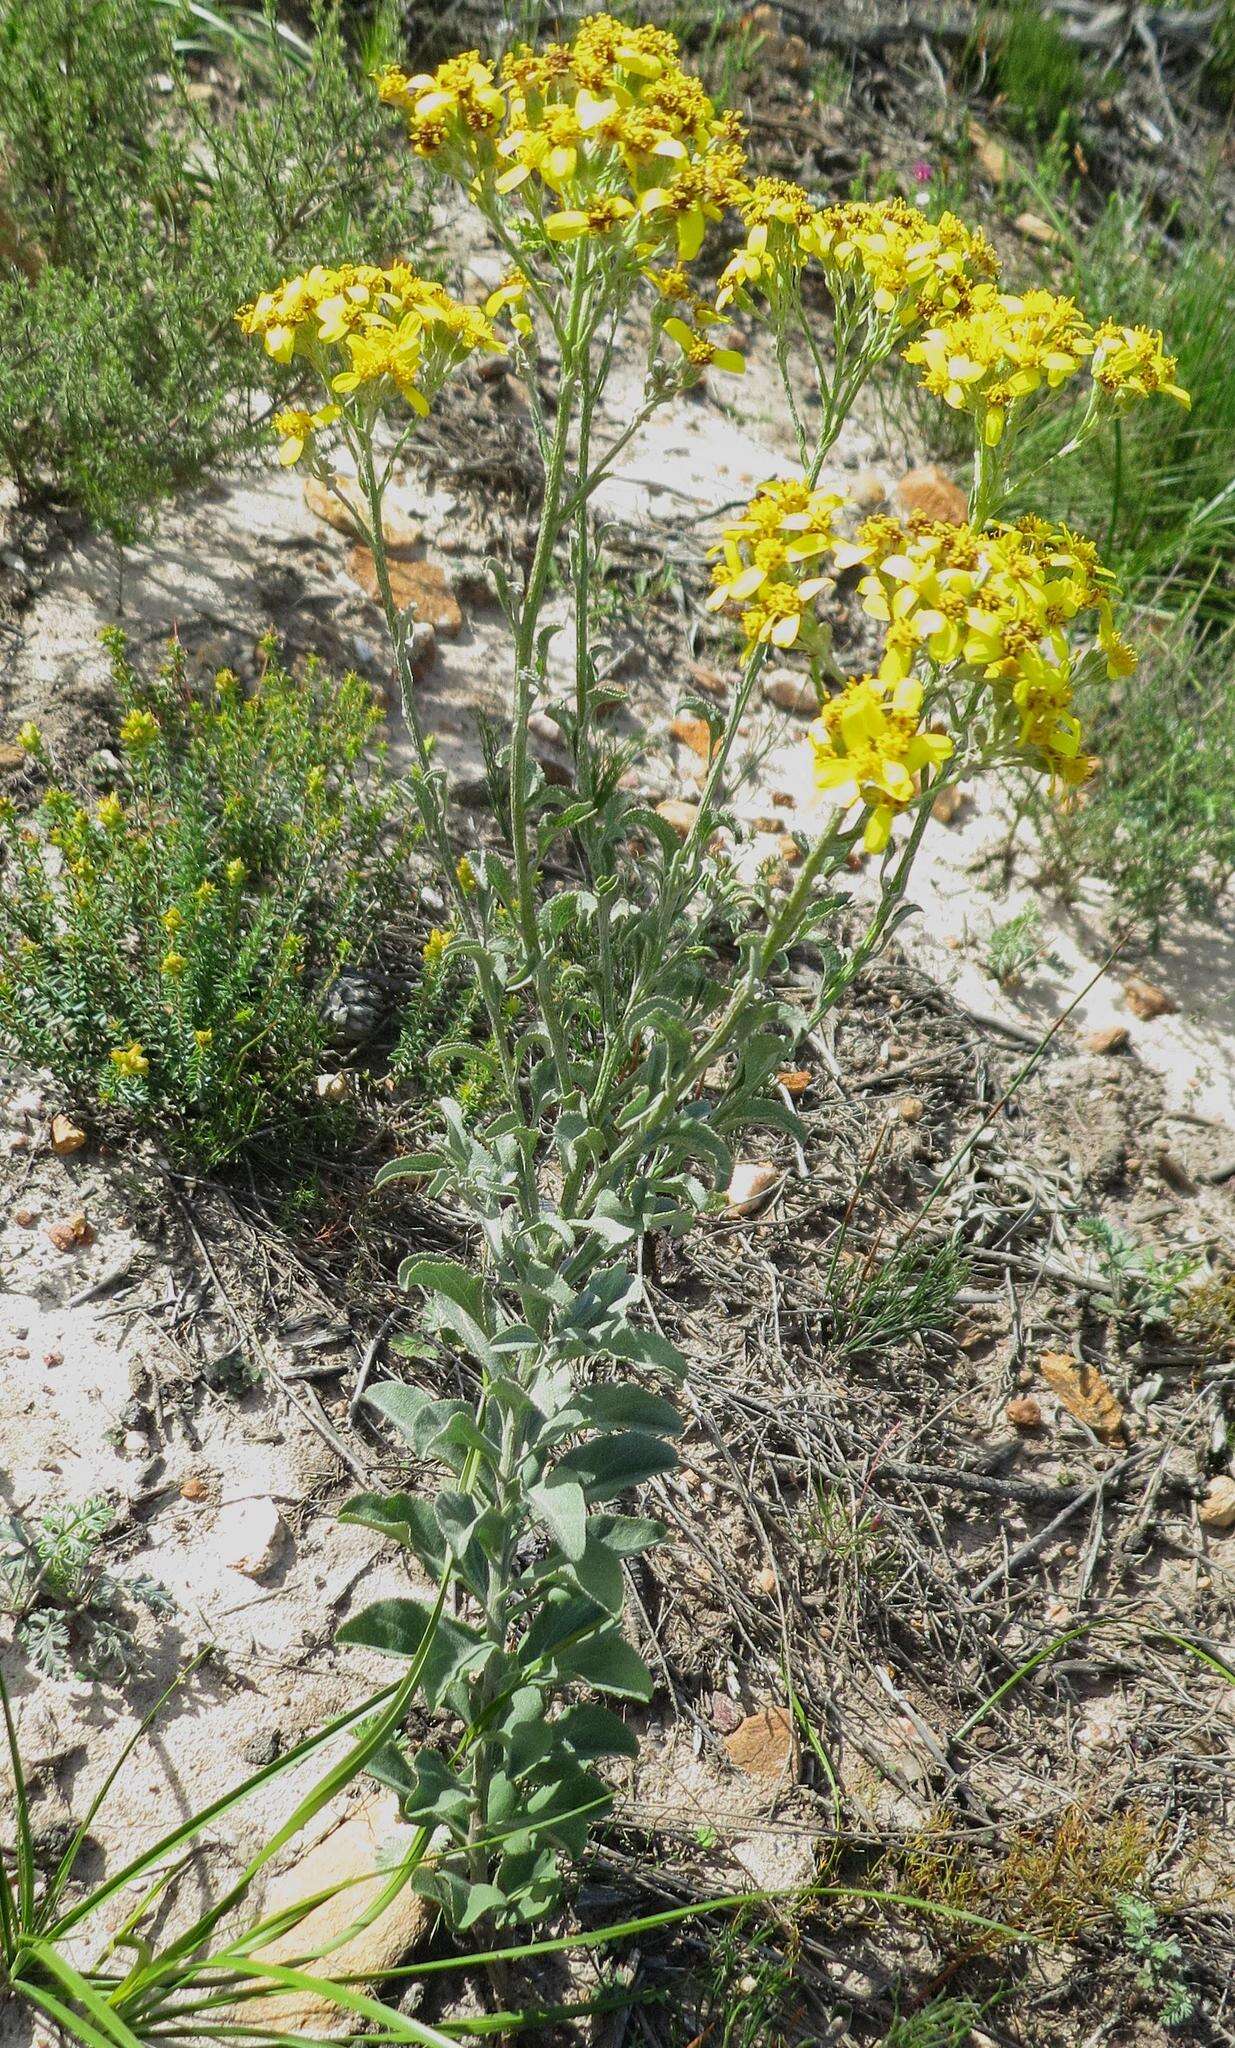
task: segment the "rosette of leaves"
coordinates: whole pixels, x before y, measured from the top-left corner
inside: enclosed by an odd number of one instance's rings
[[[0,1601],[15,1619],[16,1633],[36,1670],[58,1680],[74,1669],[93,1678],[122,1679],[139,1661],[130,1602],[156,1613],[167,1612],[172,1604],[164,1588],[145,1574],[119,1581],[106,1570],[103,1543],[116,1518],[106,1500],[94,1498],[78,1505],[49,1510],[32,1520],[17,1514],[0,1519]]]

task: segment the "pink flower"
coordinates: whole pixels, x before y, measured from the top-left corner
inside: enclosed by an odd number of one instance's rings
[[[913,166],[912,174],[916,183],[921,186],[930,184],[933,174],[932,165],[926,159],[918,159]]]

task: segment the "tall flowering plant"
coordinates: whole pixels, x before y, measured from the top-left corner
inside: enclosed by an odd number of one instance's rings
[[[476,1265],[409,1258],[401,1279],[424,1296],[430,1341],[473,1362],[473,1405],[392,1382],[370,1397],[420,1457],[448,1474],[438,1495],[364,1496],[347,1512],[402,1542],[454,1602],[382,1601],[346,1626],[346,1638],[420,1660],[421,1691],[462,1729],[444,1750],[384,1750],[379,1765],[432,1849],[413,1877],[463,1926],[543,1913],[611,1794],[598,1762],[636,1747],[618,1702],[647,1700],[652,1679],[622,1630],[626,1567],[661,1531],[613,1505],[633,1485],[673,1467],[678,1413],[647,1378],[681,1379],[686,1363],[644,1316],[631,1254],[648,1233],[687,1231],[730,1178],[732,1136],[750,1124],[791,1122],[771,1083],[810,1018],[786,1011],[771,990],[785,951],[836,913],[834,882],[859,842],[882,862],[880,900],[818,999],[826,1008],[895,925],[931,802],[943,786],[1014,757],[1070,789],[1091,772],[1072,696],[1086,669],[1133,659],[1115,630],[1112,580],[1085,539],[1039,520],[1005,520],[1023,422],[1067,381],[1087,375],[1093,392],[1077,442],[1118,409],[1158,391],[1186,403],[1157,334],[1090,324],[1069,300],[1002,291],[992,247],[950,214],[934,223],[904,201],[821,206],[794,184],[753,174],[735,116],[717,111],[665,32],[596,15],[568,42],[515,50],[497,70],[472,51],[419,76],[386,69],[377,90],[404,114],[413,151],[461,186],[507,258],[509,274],[483,307],[468,307],[406,263],[316,269],[280,284],[238,316],[275,358],[316,374],[322,403],[281,415],[282,459],[319,465],[336,437],[355,461],[416,757],[413,788],[453,911],[435,946],[471,971],[487,1016],[497,1108],[471,1121],[448,1099],[438,1145],[385,1171],[422,1178],[475,1225]],[[709,711],[712,746],[697,813],[684,838],[624,790],[589,638],[593,496],[641,425],[705,372],[740,374],[743,358],[721,337],[735,307],[769,322],[799,447],[798,470],[767,482],[715,541],[711,605],[735,621],[743,667],[726,716]],[[412,684],[408,628],[393,601],[385,560],[381,503],[395,461],[447,378],[477,355],[507,351],[524,373],[545,475],[539,529],[522,587],[501,586],[514,649],[508,803],[499,846],[459,850]],[[974,487],[965,524],[878,518],[859,523],[819,483],[822,465],[866,379],[897,350],[975,427]],[[820,697],[809,745],[830,817],[772,911],[744,893],[713,842],[733,786],[735,742],[768,650],[797,650]],[[545,602],[552,563],[565,550],[574,598],[574,692],[551,707],[573,756],[570,787],[548,786],[529,749],[529,719],[547,697]],[[859,569],[863,605],[887,630],[875,674],[840,674],[820,602],[842,570]],[[640,311],[648,344],[643,398],[632,418],[605,431],[601,406],[618,341]],[[722,222],[739,230],[718,282],[700,258]],[[830,319],[807,310],[807,276],[826,288]],[[556,366],[556,404],[541,407],[539,363]],[[815,389],[804,405],[793,366],[804,350]]]

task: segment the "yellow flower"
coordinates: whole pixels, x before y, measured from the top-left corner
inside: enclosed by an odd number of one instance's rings
[[[194,1030],[193,1036],[196,1047],[200,1050],[206,1050],[213,1041],[213,1030],[207,1027]]]
[[[187,958],[181,953],[173,949],[168,951],[163,957],[160,964],[160,972],[172,980],[178,979],[182,976],[187,966]]]
[[[184,920],[182,914],[178,908],[172,905],[159,918],[169,936],[173,936],[182,928]]]
[[[1019,664],[1010,695],[1019,717],[1019,743],[1026,751],[1038,755],[1056,782],[1073,789],[1089,778],[1096,763],[1082,751],[1082,726],[1073,709],[1071,671],[1067,656],[1055,663],[1035,647],[1026,651]]]
[[[745,242],[725,266],[717,293],[717,306],[724,309],[734,300],[748,306],[751,293],[758,288],[775,302],[784,286],[794,280],[810,258],[810,236],[820,215],[803,188],[778,177],[760,177],[742,199],[739,210],[747,231]]]
[[[278,458],[281,465],[290,466],[297,462],[316,432],[333,424],[340,414],[340,408],[335,405],[328,405],[311,412],[304,409],[289,409],[277,414],[273,421],[274,430],[281,438]]]
[[[739,351],[714,345],[675,314],[664,322],[663,331],[680,347],[692,369],[701,370],[711,367],[734,374],[742,374],[745,369],[745,360]]]
[[[1095,384],[1120,407],[1130,400],[1146,397],[1159,392],[1190,409],[1190,396],[1176,381],[1177,361],[1165,353],[1163,337],[1159,331],[1138,327],[1125,327],[1107,320],[1096,330],[1091,368]]]
[[[422,950],[423,967],[428,975],[439,970],[448,947],[455,935],[451,928],[435,928],[429,933]]]
[[[247,875],[247,869],[243,860],[236,858],[229,862],[225,869],[225,880],[230,888],[239,888],[245,880]]]
[[[126,715],[119,729],[120,744],[128,751],[136,755],[147,752],[156,744],[160,733],[160,725],[152,712],[142,709],[134,709]]]
[[[834,546],[834,516],[844,502],[838,495],[812,489],[804,479],[774,479],[760,486],[741,517],[727,526],[711,554],[720,556],[711,569],[714,588],[706,603],[714,611],[728,605],[741,606],[748,651],[762,641],[784,648],[795,644],[809,615],[810,604],[825,584],[825,578],[801,574],[808,565]]]
[[[106,831],[116,830],[123,822],[125,814],[123,806],[117,795],[113,792],[101,799],[96,810],[97,823]]]
[[[970,307],[930,328],[904,350],[905,362],[922,366],[924,387],[951,408],[974,413],[985,445],[998,445],[1011,409],[1044,387],[1051,391],[1076,372],[1093,352],[1094,339],[1083,316],[1072,300],[1037,289],[1016,297],[986,286],[974,293]]]
[[[146,1075],[149,1069],[149,1062],[139,1042],[133,1041],[127,1048],[114,1048],[110,1053],[110,1061],[120,1076],[126,1079],[139,1079]]]
[[[209,904],[217,895],[217,889],[213,883],[207,880],[201,883],[194,892],[195,901],[201,906]]]
[[[485,304],[485,314],[492,321],[506,314],[517,334],[528,335],[533,331],[533,322],[526,308],[528,286],[526,278],[518,272],[513,272],[490,294]]]
[[[935,222],[900,198],[872,202],[848,202],[823,209],[802,231],[803,248],[820,262],[834,289],[857,296],[859,306],[901,330],[967,308],[977,290],[998,274],[998,260],[983,234],[970,230],[949,212]]]
[[[26,720],[17,732],[17,744],[25,752],[37,757],[42,753],[44,744],[40,728],[32,721]]]
[[[483,147],[498,129],[506,113],[506,96],[496,84],[493,69],[474,49],[445,61],[432,73],[409,76],[395,65],[386,66],[376,80],[380,99],[400,110],[406,118],[410,140],[416,153],[427,158],[443,156],[461,165],[476,165],[483,155]]]
[[[464,854],[459,859],[456,866],[456,875],[460,888],[465,895],[471,893],[478,887],[476,873],[468,856]]]
[[[881,852],[888,842],[894,817],[916,794],[916,778],[923,768],[938,765],[952,754],[953,742],[947,735],[922,730],[919,723],[923,700],[922,684],[907,679],[889,685],[872,676],[852,681],[823,707],[820,719],[811,729],[815,785],[846,807],[860,800],[870,809],[863,842],[868,852]]]

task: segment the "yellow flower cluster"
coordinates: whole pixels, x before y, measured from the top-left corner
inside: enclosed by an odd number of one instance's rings
[[[825,704],[811,734],[816,786],[845,806],[861,801],[869,808],[863,843],[868,852],[881,852],[887,845],[895,816],[916,793],[916,778],[924,768],[941,764],[953,753],[953,742],[946,734],[925,730],[920,723],[924,694],[921,682],[908,678],[892,682],[869,676],[852,680]]]
[[[936,223],[905,200],[894,198],[883,201],[846,203],[823,210],[811,233],[811,250],[837,281],[861,282],[877,313],[893,319],[901,329],[948,312],[964,311],[981,283],[997,274],[999,261],[983,232],[970,229],[948,211]]]
[[[1189,394],[1176,382],[1177,359],[1166,354],[1161,332],[1105,321],[1095,332],[1091,369],[1095,384],[1120,407],[1131,401],[1161,393],[1190,409]]]
[[[863,555],[872,567],[859,585],[866,612],[888,625],[879,677],[891,685],[909,676],[922,655],[942,669],[959,662],[992,687],[997,703],[1012,703],[1021,717],[1015,745],[1030,751],[1064,784],[1082,782],[1091,768],[1081,749],[1081,728],[1072,711],[1072,660],[1066,628],[1090,616],[1111,677],[1128,674],[1136,657],[1116,631],[1113,613],[1114,580],[1090,543],[1066,529],[1032,518],[984,532],[916,517],[904,525],[888,517],[866,522],[851,553]]]
[[[398,262],[384,268],[370,265],[319,266],[285,281],[236,314],[244,332],[262,337],[267,353],[283,364],[300,355],[312,361],[340,397],[368,388],[378,394],[392,388],[416,412],[423,415],[446,376],[471,354],[481,350],[503,353],[504,347],[487,313],[459,302],[436,281],[421,277],[410,265]],[[330,403],[316,412],[294,409],[277,415],[274,425],[282,440],[280,460],[295,463],[319,428],[333,424],[341,408]]]
[[[1072,300],[1038,289],[1016,296],[989,289],[977,295],[970,310],[928,330],[904,350],[905,361],[922,367],[924,387],[950,407],[974,413],[985,445],[994,446],[1001,440],[1011,407],[1044,386],[1054,389],[1078,370],[1093,350],[1092,335],[1082,313]]]
[[[1090,361],[1096,393],[1118,407],[1160,391],[1188,406],[1188,396],[1174,381],[1176,362],[1165,354],[1160,333],[1104,323],[1095,332],[1073,300],[1037,288],[1014,296],[987,285],[974,294],[970,305],[932,326],[904,350],[905,361],[921,367],[923,385],[951,408],[974,414],[981,440],[990,448],[1000,443],[1013,408],[1042,388],[1055,389]]]
[[[775,304],[787,283],[813,259],[822,266],[835,297],[856,297],[864,309],[888,320],[897,331],[966,307],[977,287],[997,272],[997,260],[986,238],[945,213],[937,223],[901,198],[816,207],[801,188],[785,180],[765,178],[755,182],[741,208],[747,236],[723,272],[717,304],[744,301],[758,288]]]
[[[812,600],[824,586],[826,578],[803,573],[807,566],[835,547],[834,517],[845,501],[837,495],[812,488],[804,480],[786,479],[765,482],[753,496],[741,519],[727,526],[713,550],[713,590],[707,601],[709,610],[738,605],[748,651],[765,642],[784,650],[798,643],[813,621]]]
[[[126,1080],[141,1080],[149,1071],[149,1062],[140,1043],[134,1040],[128,1047],[113,1049],[110,1053],[110,1062],[120,1077]]]
[[[668,32],[648,26],[632,27],[601,13],[585,20],[571,42],[517,48],[503,60],[500,76],[473,51],[448,61],[431,73],[410,76],[392,65],[378,76],[379,96],[405,113],[412,146],[482,196],[518,193],[553,242],[623,234],[644,258],[671,243],[681,261],[697,255],[707,226],[742,196],[745,155],[736,117],[717,112],[698,79],[681,68],[676,41]]]

